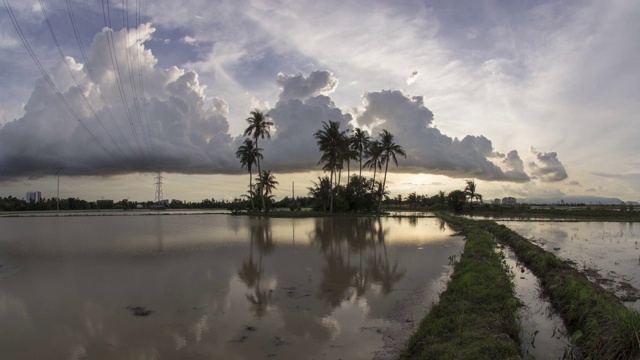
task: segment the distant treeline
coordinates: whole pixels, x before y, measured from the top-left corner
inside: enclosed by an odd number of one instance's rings
[[[67,211],[70,210],[125,210],[141,208],[147,209],[155,203],[151,201],[142,202],[132,201],[125,199],[118,201],[103,199],[105,200],[88,201],[77,198],[61,198],[59,201],[59,209]],[[50,211],[58,209],[58,202],[56,198],[43,199],[38,202],[28,201],[11,196],[0,198],[0,211]],[[217,201],[213,199],[204,199],[198,202],[191,202],[176,200],[164,201],[165,208],[172,209],[232,209],[243,200],[236,199],[229,201]],[[291,201],[287,196],[283,200],[271,203],[273,207],[288,207]],[[297,199],[297,203],[303,207],[311,206],[312,198],[301,197]]]

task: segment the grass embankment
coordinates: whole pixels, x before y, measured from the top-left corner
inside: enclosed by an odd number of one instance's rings
[[[501,256],[494,251],[495,243],[491,235],[471,221],[459,222],[467,238],[463,254],[454,267],[454,272],[445,292],[440,296],[440,300],[421,322],[417,331],[409,341],[401,359],[515,359],[520,357],[519,328],[516,318],[516,313],[519,302],[515,297],[513,284],[504,267]]]
[[[589,281],[586,276],[574,268],[567,262],[542,249],[508,228],[491,221],[478,221],[478,225],[496,236],[499,241],[511,247],[519,258],[540,280],[545,293],[555,308],[561,315],[573,335],[571,338],[581,357],[589,359],[640,359],[640,313],[632,309],[626,308],[618,298],[598,285]]]

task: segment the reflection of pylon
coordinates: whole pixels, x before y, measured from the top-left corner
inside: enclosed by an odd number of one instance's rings
[[[162,180],[162,176],[160,172],[158,172],[158,174],[155,178],[156,180],[156,184],[155,182],[156,187],[155,202],[158,203],[162,202],[163,200]]]

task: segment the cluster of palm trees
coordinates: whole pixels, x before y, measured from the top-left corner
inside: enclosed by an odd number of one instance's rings
[[[380,212],[390,161],[398,166],[398,156],[407,157],[404,149],[396,143],[393,135],[386,130],[382,130],[377,139],[371,139],[367,133],[359,128],[354,129],[349,136],[346,130],[341,130],[339,121],[323,122],[323,127],[312,135],[316,140],[322,154],[318,164],[323,164],[322,169],[329,173],[329,178],[319,178],[319,183],[315,183],[315,188],[310,188],[313,196],[314,189],[328,198],[329,210],[333,214],[334,206],[334,196],[340,193],[342,172],[346,165],[348,179],[346,189],[348,191],[352,183],[358,184],[359,188],[354,190],[354,196],[364,195],[363,191],[370,193],[377,204],[376,209]],[[270,138],[270,131],[273,124],[269,119],[269,115],[257,109],[250,112],[250,116],[246,120],[248,124],[243,135],[247,137],[236,151],[236,156],[240,161],[242,167],[247,169],[249,173],[249,188],[248,193],[251,209],[255,210],[258,205],[263,212],[267,210],[267,201],[271,201],[273,191],[278,183],[270,170],[261,170],[261,162],[264,158],[259,143],[260,139]],[[350,161],[357,161],[359,169],[358,176],[351,177],[350,170]],[[362,169],[373,169],[373,179],[369,180],[362,177]],[[384,176],[382,181],[376,182],[376,172],[384,170]],[[253,167],[257,165],[258,177],[254,184],[253,175]],[[260,203],[256,205],[255,198],[259,199]]]
[[[355,180],[360,186],[369,187],[371,193],[377,201],[377,211],[380,211],[385,188],[389,162],[393,161],[398,166],[397,156],[407,157],[404,149],[396,143],[393,135],[385,129],[379,134],[378,139],[372,140],[367,133],[358,128],[354,129],[349,137],[346,130],[341,130],[339,122],[330,120],[323,123],[323,127],[314,134],[319,149],[322,154],[318,164],[323,164],[322,170],[329,172],[329,178],[319,179],[314,188],[310,188],[311,194],[317,197],[320,192],[324,197],[328,191],[329,203],[329,210],[332,214],[334,207],[334,196],[338,194],[340,189],[341,174],[346,164],[347,171],[347,190]],[[359,163],[358,176],[350,177],[350,163],[353,159]],[[368,168],[373,170],[373,181],[366,181],[362,176],[362,168]],[[384,177],[381,183],[375,180],[378,170],[382,171],[384,167]]]
[[[268,119],[269,115],[257,110],[250,111],[250,115],[246,120],[249,124],[245,130],[243,135],[248,136],[236,152],[236,156],[240,161],[242,167],[247,169],[249,173],[249,188],[248,195],[252,210],[255,210],[256,206],[254,202],[255,197],[260,198],[262,211],[267,211],[265,198],[270,200],[273,196],[272,193],[278,183],[270,170],[261,170],[260,161],[264,158],[258,145],[259,139],[270,138],[270,130],[273,125]],[[257,165],[258,173],[258,178],[255,184],[253,182],[252,170],[254,165]]]
[[[476,192],[476,184],[474,180],[466,180],[466,185],[464,190],[455,190],[451,192],[447,195],[447,200],[449,204],[453,209],[457,213],[461,212],[468,199],[469,201],[469,206],[472,212],[473,210],[473,200],[482,201],[482,195]]]

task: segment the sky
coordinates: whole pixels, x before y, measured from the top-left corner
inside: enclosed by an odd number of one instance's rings
[[[305,195],[321,173],[320,154],[313,135],[327,121],[338,121],[344,131],[362,127],[375,139],[383,129],[389,130],[408,155],[389,169],[388,188],[392,196],[414,193],[429,195],[464,188],[466,179],[475,179],[478,192],[488,199],[510,196],[518,198],[588,196],[615,197],[628,201],[640,201],[640,100],[640,3],[634,0],[516,1],[313,1],[97,0],[3,0],[0,26],[0,196],[24,197],[27,191],[41,191],[45,197],[55,197],[59,172],[60,198],[154,200],[157,173],[161,171],[164,198],[184,200],[231,199],[247,192],[249,176],[235,157],[250,111],[257,109],[267,113],[274,124],[270,139],[259,140],[264,156],[262,168],[271,170],[279,182],[276,198]]]

